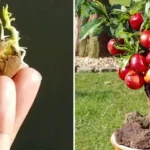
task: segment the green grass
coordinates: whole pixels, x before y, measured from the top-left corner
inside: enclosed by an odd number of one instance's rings
[[[119,79],[117,73],[112,73],[92,74],[76,74],[76,92],[75,90],[76,98],[76,102],[75,100],[76,108],[75,112],[76,118],[76,150],[113,150],[113,147],[111,146],[110,139],[111,135],[115,130],[121,126],[124,118],[124,115],[128,112],[134,111],[138,111],[143,114],[147,113],[147,106],[146,97],[143,88],[139,90],[131,90],[125,86],[124,82]]]
[[[110,0],[110,3],[113,4],[120,4],[125,6],[129,5],[130,1],[131,0]]]

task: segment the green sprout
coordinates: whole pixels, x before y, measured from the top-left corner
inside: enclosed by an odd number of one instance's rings
[[[7,41],[7,48],[5,48],[7,52],[8,51],[8,47],[11,48],[9,47],[14,47],[14,48],[17,53],[21,53],[22,51],[21,59],[21,63],[25,64],[24,63],[24,61],[23,60],[26,55],[26,51],[25,48],[19,46],[19,42],[20,38],[19,35],[19,31],[17,31],[17,30],[13,25],[12,27],[12,23],[11,25],[12,21],[15,21],[15,18],[12,18],[12,12],[11,14],[8,10],[8,6],[7,4],[4,8],[3,6],[2,13],[5,23],[4,27],[3,24],[1,20],[0,21],[1,30],[1,34],[0,36],[1,40],[6,40],[4,39],[10,36],[5,36],[4,33],[4,28],[9,30],[11,32],[11,36]]]

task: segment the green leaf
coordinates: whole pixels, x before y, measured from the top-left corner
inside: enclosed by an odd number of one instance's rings
[[[125,43],[122,47],[122,45],[118,45],[120,46],[116,48],[121,49],[128,51],[130,53],[135,53],[135,52],[137,49],[139,45],[139,39],[138,41],[139,37],[139,33],[136,32],[134,33],[127,32],[121,31],[117,33],[117,37],[119,38],[123,38]]]
[[[81,40],[85,39],[88,35],[92,34],[99,30],[101,33],[101,29],[98,28],[102,28],[105,26],[101,24],[104,23],[105,19],[103,18],[98,18],[100,19],[95,19],[92,21],[88,22],[81,27],[80,36],[80,40]]]
[[[132,55],[128,55],[126,56],[122,56],[121,64],[120,67],[122,68],[126,67],[129,62]]]
[[[93,32],[93,36],[99,36],[102,32],[106,32],[107,30],[106,31],[107,28],[103,26],[102,27],[101,25],[97,27]]]
[[[129,7],[133,7],[134,6],[138,3],[143,2],[143,0],[130,0],[130,4]]]
[[[116,4],[112,6],[112,9],[115,11],[123,12],[127,12],[127,8],[126,7],[119,4]]]
[[[109,18],[107,12],[107,10],[104,4],[103,5],[100,1],[96,0],[96,2],[101,9],[104,13],[106,16],[107,17]]]
[[[121,55],[118,57],[115,58],[119,61],[120,66],[119,66],[121,69],[127,66],[129,62],[132,55],[132,54],[128,55]]]
[[[77,14],[80,10],[82,5],[83,4],[87,1],[85,0],[75,0],[75,11]]]
[[[124,31],[125,29],[125,25],[124,27],[123,23],[120,23],[116,29],[115,30],[115,35],[117,36],[119,33]]]
[[[122,51],[126,50],[124,51],[131,51],[125,46],[123,46],[119,45],[121,46],[115,45],[114,46],[115,48],[119,50],[124,50]]]
[[[87,4],[83,4],[81,7],[81,19],[83,19],[83,20],[89,17],[91,9],[89,8]]]
[[[90,9],[92,13],[101,14],[99,15],[105,16],[105,15],[98,6],[98,5],[92,2],[91,2],[89,6]]]
[[[145,7],[145,11],[143,17],[144,17],[144,21],[141,26],[140,31],[142,31],[142,29],[147,29],[145,30],[150,29],[150,0],[146,3]]]
[[[139,50],[139,42],[140,44],[139,38],[136,38],[135,43],[135,52],[136,54]]]
[[[135,1],[129,9],[129,11],[130,15],[134,15],[135,13],[139,12],[139,11],[143,13],[145,11],[145,7],[146,1],[142,0],[143,1],[139,0],[141,1],[136,2]]]
[[[126,22],[130,19],[130,15],[127,13],[121,13],[120,18],[119,16],[119,21],[122,22]]]
[[[107,8],[106,10],[105,4],[104,6],[101,2],[97,1],[95,2],[91,2],[90,7],[91,5],[90,9],[91,7],[91,10],[95,11],[96,13],[103,16],[107,18],[109,18],[107,12]]]
[[[150,1],[148,1],[145,6],[145,12],[144,17],[147,16],[145,17],[150,17]]]
[[[115,30],[111,25],[110,30],[111,35],[112,37],[115,33]]]

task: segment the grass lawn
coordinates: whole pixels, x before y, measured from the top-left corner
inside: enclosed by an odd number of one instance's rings
[[[125,5],[125,6],[129,5],[130,0],[110,0],[110,3],[113,4],[118,4]]]
[[[113,132],[122,125],[122,122],[124,118],[125,113],[138,110],[141,113],[145,114],[147,111],[147,106],[146,97],[143,89],[137,90],[131,90],[125,86],[124,82],[119,79],[117,73],[113,73],[91,74],[90,73],[84,74],[76,74],[76,92],[75,90],[76,98],[76,102],[75,100],[76,108],[75,112],[76,118],[76,150],[113,150],[110,141],[110,137]]]

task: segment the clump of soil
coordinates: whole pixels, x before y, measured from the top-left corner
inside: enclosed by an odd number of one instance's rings
[[[129,113],[126,115],[124,124],[122,128],[117,130],[115,134],[117,143],[121,145],[123,145],[131,148],[142,149],[148,149],[150,150],[150,131],[149,127],[148,118],[147,116],[143,116],[137,112],[132,112],[134,113]]]
[[[1,57],[0,60],[0,75],[5,75],[9,77],[13,77],[19,69],[20,67],[21,61],[19,56],[17,55],[11,55],[13,56],[8,56],[2,59]]]

